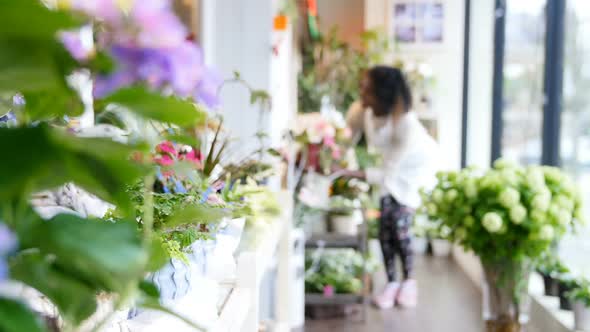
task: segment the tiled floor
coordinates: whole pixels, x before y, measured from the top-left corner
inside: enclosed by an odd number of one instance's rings
[[[319,321],[310,320],[306,322],[305,332],[438,332],[479,332],[484,330],[481,320],[481,295],[473,284],[452,260],[437,258],[426,257],[417,259],[416,266],[416,274],[420,287],[419,305],[417,309],[405,310],[394,309],[381,311],[371,308],[365,323],[356,322],[352,319],[329,320]]]

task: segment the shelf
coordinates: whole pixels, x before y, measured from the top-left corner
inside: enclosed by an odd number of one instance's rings
[[[305,301],[306,305],[331,305],[354,304],[365,304],[365,297],[361,294],[334,294],[333,296],[327,297],[322,294],[310,293],[305,293]]]
[[[355,236],[330,233],[318,235],[313,235],[306,240],[306,248],[316,248],[320,247],[331,248],[351,248],[360,250],[363,249],[363,243],[362,239],[360,235],[353,235]]]

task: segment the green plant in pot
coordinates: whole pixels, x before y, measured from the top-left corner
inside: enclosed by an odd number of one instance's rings
[[[341,196],[332,196],[330,199],[330,208],[328,216],[330,223],[330,231],[340,234],[355,235],[358,233],[358,226],[363,222],[363,218],[361,208],[361,202],[357,199],[352,199]]]
[[[579,286],[578,281],[574,275],[573,276],[569,270],[567,272],[560,274],[557,281],[558,283],[558,288],[559,306],[561,310],[565,310],[572,311],[572,304],[568,295],[568,293]]]
[[[558,283],[559,285],[559,277],[569,272],[569,271],[554,254],[547,254],[542,257],[537,264],[536,271],[543,277],[544,283],[545,295],[552,296],[559,296]]]
[[[569,291],[567,295],[572,302],[573,312],[574,312],[575,330],[578,331],[590,331],[590,282],[586,279],[578,279],[575,286]]]
[[[468,168],[458,172],[442,172],[437,174],[438,182],[433,190],[423,193],[423,213],[436,223],[450,229],[449,238],[480,258],[484,271],[486,285],[484,293],[484,314],[487,330],[491,332],[521,331],[528,315],[522,313],[526,308],[529,275],[534,266],[534,262],[551,249],[553,243],[559,240],[565,233],[573,231],[582,217],[581,197],[572,180],[556,168],[537,166],[523,167],[501,160],[494,163],[494,167],[486,171]]]

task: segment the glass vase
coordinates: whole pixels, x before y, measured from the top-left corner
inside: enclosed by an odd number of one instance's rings
[[[483,319],[485,320],[486,332],[520,332],[524,331],[529,319],[530,305],[530,298],[528,294],[528,283],[532,267],[531,262],[508,262],[496,263],[482,262],[484,273],[483,302]]]

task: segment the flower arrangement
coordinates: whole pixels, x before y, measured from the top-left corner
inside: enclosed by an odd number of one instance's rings
[[[559,239],[563,234],[575,228],[577,224],[583,220],[582,213],[581,198],[573,182],[557,168],[538,166],[520,167],[504,161],[499,161],[494,164],[494,168],[484,173],[471,168],[458,172],[438,173],[438,185],[430,192],[423,194],[424,205],[422,211],[441,228],[448,228],[448,238],[455,241],[467,249],[472,250],[485,262],[495,263],[507,260],[518,261],[537,258],[547,250],[552,242]]]
[[[551,245],[567,232],[574,230],[583,219],[582,212],[582,199],[572,180],[556,168],[543,166],[522,167],[503,160],[495,162],[493,168],[483,173],[471,167],[458,172],[442,172],[437,174],[438,182],[433,190],[422,193],[424,204],[422,210],[440,231],[440,235],[475,253],[482,262],[489,287],[494,287],[492,308],[496,311],[486,318],[491,331],[500,331],[518,326],[518,307],[526,287],[533,261],[539,258],[550,249]]]
[[[332,173],[332,168],[338,166],[341,168],[347,166],[346,152],[352,141],[351,133],[350,129],[346,127],[341,115],[337,116],[330,116],[324,115],[317,118],[304,129],[295,135],[295,140],[300,146],[299,162],[304,163],[305,170],[312,170],[327,175]]]

